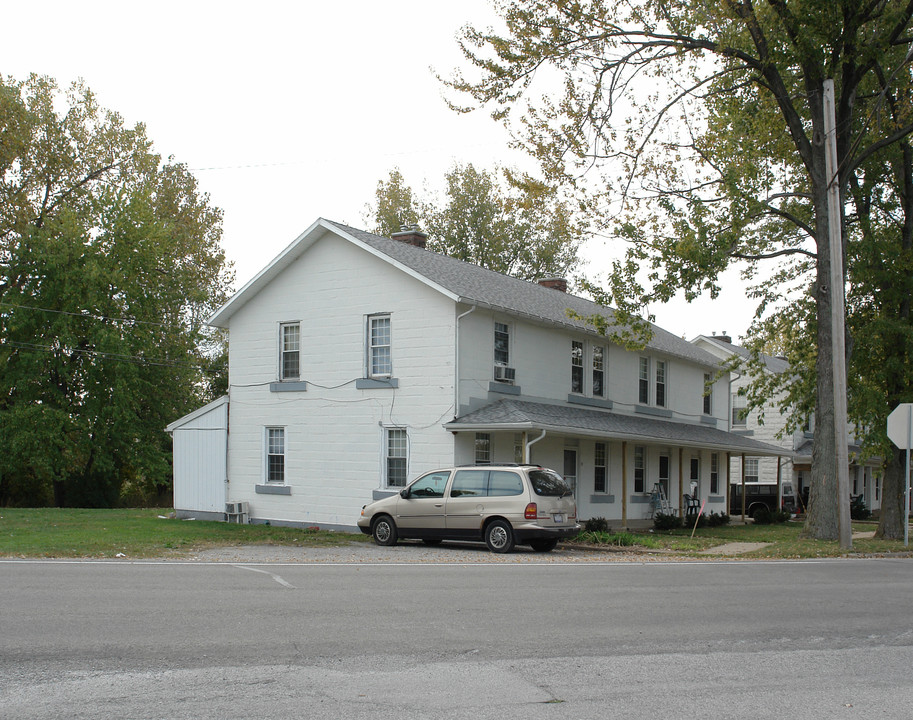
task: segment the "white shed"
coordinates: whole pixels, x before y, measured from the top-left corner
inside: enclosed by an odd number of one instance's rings
[[[193,517],[212,520],[224,520],[226,506],[228,418],[229,399],[226,395],[168,425],[165,430],[173,437],[173,483],[174,505],[177,516],[183,518]]]

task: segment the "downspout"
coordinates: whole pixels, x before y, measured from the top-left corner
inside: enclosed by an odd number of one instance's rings
[[[547,435],[547,431],[543,429],[541,433],[536,439],[530,440],[525,443],[524,450],[524,459],[526,463],[530,463],[530,447],[541,440]]]
[[[460,320],[464,317],[474,312],[477,308],[474,304],[469,310],[457,316],[455,326],[455,360],[454,405],[454,418],[458,417],[459,409],[460,379]]]

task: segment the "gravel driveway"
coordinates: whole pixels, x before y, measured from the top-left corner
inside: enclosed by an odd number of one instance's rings
[[[398,563],[410,564],[417,563],[487,564],[494,563],[559,563],[652,562],[688,559],[670,552],[628,548],[606,549],[592,549],[563,544],[551,552],[535,552],[524,546],[518,546],[511,554],[490,553],[484,544],[447,542],[435,547],[427,546],[420,542],[404,541],[392,547],[383,547],[370,543],[355,542],[337,547],[303,547],[260,545],[211,548],[195,553],[187,559],[209,562],[244,563],[323,563],[327,564]],[[755,549],[757,544],[742,548],[733,546],[721,546],[705,552],[728,557]]]

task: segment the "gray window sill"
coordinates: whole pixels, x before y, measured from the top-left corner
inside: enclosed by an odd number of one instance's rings
[[[270,392],[303,392],[307,390],[307,381],[281,381],[270,383],[269,388]]]
[[[260,494],[287,495],[291,495],[291,487],[287,485],[275,484],[257,484],[255,487],[255,493]]]
[[[637,405],[635,408],[635,413],[667,418],[671,418],[673,414],[671,410],[665,408],[641,405]]]
[[[613,409],[613,402],[602,398],[590,397],[574,394],[569,394],[567,400],[568,404],[573,404],[608,409]]]
[[[385,389],[383,388],[393,389],[398,388],[398,378],[360,378],[356,380],[356,389]]]
[[[513,395],[521,395],[521,390],[520,386],[507,384],[506,383],[491,381],[488,388],[489,392]]]
[[[591,504],[613,504],[615,501],[615,496],[611,494],[592,494],[589,499]]]

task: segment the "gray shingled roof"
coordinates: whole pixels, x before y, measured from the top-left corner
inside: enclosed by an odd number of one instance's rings
[[[569,309],[584,318],[594,315],[601,315],[607,318],[610,328],[614,317],[614,311],[589,300],[490,270],[398,241],[376,235],[332,221],[324,221],[344,233],[369,246],[459,297],[461,302],[502,311],[509,314],[527,317],[587,333],[595,333],[594,328],[585,322],[568,316]],[[647,347],[657,352],[689,360],[710,367],[716,367],[720,364],[717,358],[688,341],[652,324],[653,337]]]
[[[746,348],[727,341],[721,340],[719,336],[712,336],[703,335],[699,336],[705,340],[714,342],[719,347],[731,350],[731,352],[746,360],[750,359],[751,352]],[[760,357],[768,371],[775,374],[785,373],[789,370],[789,362],[783,358],[768,355],[761,352]]]
[[[741,453],[757,456],[788,456],[792,454],[787,450],[741,435],[720,430],[708,425],[675,422],[639,415],[625,415],[607,411],[510,399],[502,399],[469,413],[446,424],[445,428],[452,431],[509,430],[531,430],[554,429],[566,433],[576,429],[582,434],[610,439],[629,439],[644,443],[652,442]]]

